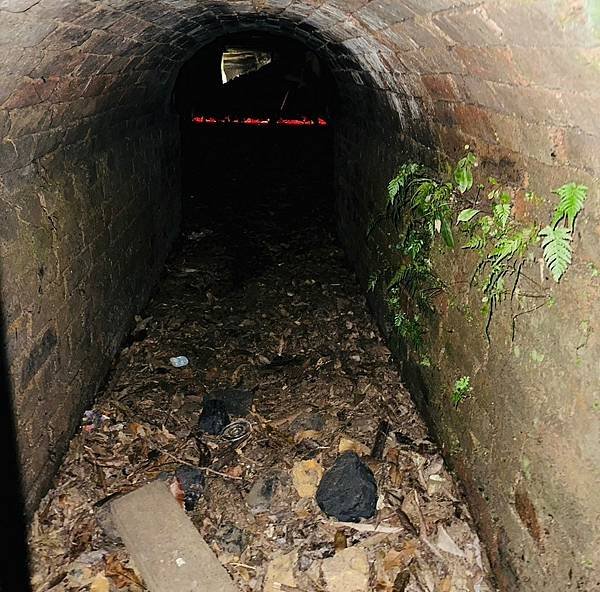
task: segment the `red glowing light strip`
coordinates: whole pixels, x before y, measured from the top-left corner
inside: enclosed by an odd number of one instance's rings
[[[218,119],[213,117],[196,116],[192,118],[192,122],[196,124],[205,124],[209,125],[222,124],[238,124],[252,126],[265,126],[270,125],[271,119],[261,119],[249,117],[241,119],[227,117]],[[296,127],[303,126],[315,126],[324,127],[328,126],[328,122],[323,118],[320,117],[316,120],[304,118],[300,119],[291,119],[281,118],[276,121],[276,125]]]

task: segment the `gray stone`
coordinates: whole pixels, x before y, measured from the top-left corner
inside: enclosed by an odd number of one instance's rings
[[[268,477],[260,477],[253,485],[246,497],[246,503],[251,509],[257,513],[267,511],[270,507],[278,485],[278,476],[270,476]]]
[[[222,549],[227,552],[235,555],[240,556],[248,543],[248,535],[242,530],[236,526],[231,524],[222,524],[215,534],[215,540]]]

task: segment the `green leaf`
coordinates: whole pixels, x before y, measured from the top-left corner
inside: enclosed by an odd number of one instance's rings
[[[539,236],[543,238],[542,242],[542,246],[545,262],[555,281],[559,282],[571,263],[572,257],[572,232],[569,228],[559,227],[547,226],[539,231]]]
[[[441,224],[441,235],[445,243],[448,247],[453,248],[455,244],[450,223],[445,217]]]
[[[469,376],[464,376],[455,381],[451,397],[451,401],[455,408],[469,396],[472,391],[471,380]]]
[[[503,230],[506,226],[511,212],[511,207],[509,203],[501,203],[493,206],[493,214],[494,220]]]
[[[553,219],[552,224],[554,226],[563,219],[566,218],[568,227],[573,229],[575,219],[582,209],[588,193],[588,188],[584,185],[580,185],[572,182],[562,186],[554,191],[560,198],[560,202],[556,208]]]
[[[400,283],[402,283],[410,272],[410,268],[406,266],[402,266],[394,275],[387,285],[388,290],[393,287]]]
[[[509,204],[511,203],[512,199],[510,193],[506,192],[500,192],[498,199],[499,203],[504,205]]]
[[[480,211],[476,209],[470,208],[466,208],[461,211],[458,216],[457,220],[457,224],[462,222],[466,223],[473,219]]]
[[[486,239],[482,236],[476,235],[471,237],[469,241],[462,247],[465,249],[480,250],[484,248],[486,244]]]
[[[390,181],[388,185],[388,191],[389,203],[393,203],[395,198],[399,191],[400,187],[400,176],[396,176]]]
[[[460,193],[464,193],[472,187],[473,181],[472,169],[476,161],[475,156],[469,152],[466,156],[459,161],[454,172],[454,179],[459,189]]]

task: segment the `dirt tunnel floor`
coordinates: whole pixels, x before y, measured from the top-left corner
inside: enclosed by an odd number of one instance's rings
[[[34,590],[144,590],[110,522],[109,500],[149,481],[162,478],[173,484],[177,468],[204,466],[205,488],[195,509],[188,514],[242,590],[362,591],[369,590],[422,592],[489,591],[485,561],[464,500],[416,412],[331,231],[329,213],[322,200],[331,192],[322,171],[328,168],[327,146],[303,132],[263,145],[257,136],[234,142],[228,137],[227,167],[215,168],[223,153],[216,150],[197,162],[198,192],[185,208],[183,239],[168,264],[164,281],[116,362],[107,387],[75,437],[52,490],[43,501],[33,523],[31,542]],[[314,500],[315,479],[335,461],[341,446],[356,450],[375,473],[379,495],[377,516],[353,527],[326,517]],[[194,437],[204,398],[214,390],[233,387],[251,390],[254,396],[252,409],[245,417],[252,429],[248,438],[232,443],[219,436]],[[382,460],[369,457],[381,419],[392,425]],[[189,366],[175,369],[168,360],[181,354],[189,357]],[[300,467],[311,469],[301,480]]]

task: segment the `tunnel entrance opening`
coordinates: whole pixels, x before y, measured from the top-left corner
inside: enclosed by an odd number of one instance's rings
[[[200,232],[209,220],[219,225],[231,235],[228,244],[234,247],[235,272],[237,280],[259,273],[270,250],[249,238],[258,232],[271,240],[285,242],[290,232],[307,224],[323,224],[333,231],[333,131],[326,123],[335,111],[336,89],[329,70],[302,44],[280,36],[246,33],[221,38],[201,50],[182,68],[174,89],[174,99],[180,114],[182,141],[183,215],[182,233]],[[221,76],[225,60],[233,75],[225,85]]]
[[[245,32],[220,38],[201,49],[182,67],[175,85],[174,100],[182,119],[187,122],[195,117],[212,118],[222,121],[248,118],[275,122],[280,119],[329,119],[337,99],[336,85],[328,66],[311,50],[301,43],[290,38],[278,35],[253,32]]]
[[[322,176],[323,187],[330,186],[325,194],[332,195],[333,135],[323,129],[309,130],[302,134],[296,128],[329,128],[336,110],[337,92],[334,80],[327,66],[303,44],[282,36],[246,32],[221,38],[203,48],[183,66],[175,85],[174,102],[179,113],[182,138],[184,201],[190,192],[197,194],[198,178],[237,175],[246,202],[255,191],[266,199],[269,185],[267,171],[286,166],[284,159],[291,164],[299,151],[306,150],[313,153],[313,161],[300,159],[307,167],[305,173],[313,176],[317,170]],[[230,74],[225,76],[225,63]],[[287,132],[277,128],[293,128]],[[260,169],[266,165],[265,173]]]
[[[223,48],[221,60],[221,72],[223,85],[238,77],[256,71],[272,62],[272,52],[259,49],[253,49],[246,46],[234,46],[228,45]]]

